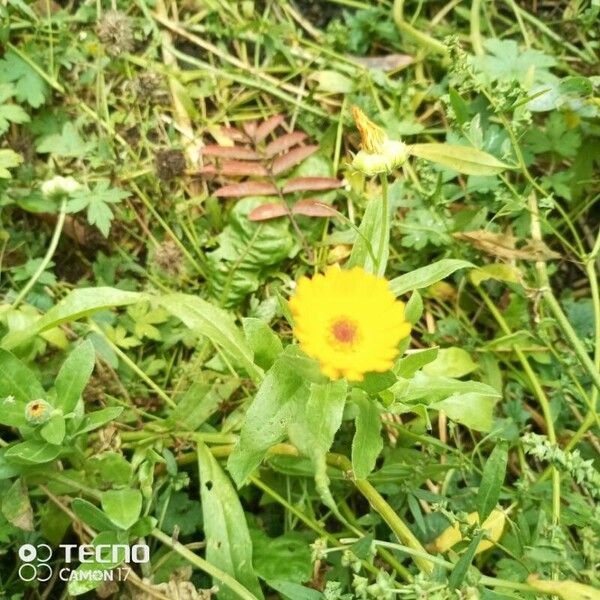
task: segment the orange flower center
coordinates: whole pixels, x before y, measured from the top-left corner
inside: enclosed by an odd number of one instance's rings
[[[33,416],[38,416],[44,412],[45,408],[41,403],[35,403],[30,406],[30,414]]]
[[[346,318],[341,318],[333,323],[331,327],[331,332],[336,341],[342,344],[351,344],[356,340],[358,329],[356,324],[352,321]]]

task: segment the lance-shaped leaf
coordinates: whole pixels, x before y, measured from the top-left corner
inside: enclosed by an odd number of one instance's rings
[[[289,149],[303,141],[308,136],[303,132],[293,132],[282,135],[268,144],[265,149],[265,155],[268,159],[276,155]]]
[[[293,149],[279,157],[273,162],[272,171],[274,175],[278,175],[301,163],[305,159],[318,151],[319,147],[318,145],[306,145]]]
[[[250,212],[248,218],[252,221],[265,221],[289,215],[290,212],[295,215],[299,215],[311,217],[333,217],[338,215],[337,211],[332,207],[317,200],[308,199],[299,201],[292,206],[291,211],[283,202],[275,203],[269,203],[258,206]]]
[[[302,177],[289,180],[285,185],[283,189],[284,194],[296,192],[313,191],[319,191],[336,189],[342,186],[343,182],[334,178],[328,177]]]
[[[256,162],[232,160],[224,160],[217,164],[209,164],[201,168],[200,173],[203,175],[211,175],[218,174],[235,177],[246,176],[267,176],[268,174],[267,169],[262,165]]]
[[[242,146],[223,146],[216,144],[212,144],[203,147],[201,152],[203,156],[207,156],[227,159],[248,160],[260,160],[261,156],[254,150],[250,148]]]
[[[280,125],[284,122],[284,115],[274,115],[259,125],[256,129],[254,136],[255,142],[261,142]]]
[[[226,198],[230,197],[235,197],[269,195],[277,195],[278,191],[275,185],[271,183],[254,181],[248,181],[240,183],[227,185],[222,187],[215,191],[214,196]]]
[[[409,150],[412,155],[434,162],[463,174],[472,175],[494,175],[511,168],[511,166],[498,160],[493,156],[476,148],[466,146],[454,145],[442,143],[429,143],[427,144],[417,144],[410,146]]]

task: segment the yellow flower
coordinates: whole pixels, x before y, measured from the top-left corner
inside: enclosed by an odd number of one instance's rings
[[[389,139],[383,130],[370,120],[358,107],[354,106],[352,112],[355,122],[361,136],[361,149],[353,159],[353,166],[358,170],[369,176],[381,173],[388,173],[405,162],[409,154],[407,147],[403,142]]]
[[[322,373],[334,380],[343,377],[351,381],[362,381],[367,372],[383,372],[391,368],[398,353],[398,343],[409,335],[411,326],[405,319],[404,303],[395,299],[386,280],[369,273],[358,267],[348,270],[331,267],[325,273],[316,275],[311,279],[304,277],[298,281],[296,293],[288,302],[295,321],[294,332],[304,352],[319,361]]]

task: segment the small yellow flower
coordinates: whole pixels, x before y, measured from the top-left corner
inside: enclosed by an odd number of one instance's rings
[[[294,332],[304,352],[319,361],[322,373],[334,380],[343,377],[351,381],[362,381],[367,372],[382,372],[391,369],[398,354],[398,343],[409,335],[411,326],[405,319],[404,303],[395,299],[386,280],[369,273],[358,267],[348,270],[330,267],[326,271],[311,278],[303,277],[298,281],[296,293],[288,302],[295,321]]]
[[[408,148],[403,142],[389,139],[383,130],[370,120],[359,107],[353,106],[352,111],[355,122],[361,136],[361,149],[354,158],[352,165],[358,170],[369,176],[381,173],[388,173],[405,162],[408,156]]]

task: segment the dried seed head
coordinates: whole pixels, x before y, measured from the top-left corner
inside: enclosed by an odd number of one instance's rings
[[[185,157],[182,151],[173,149],[159,150],[155,156],[155,165],[158,177],[163,180],[166,181],[170,180],[182,175],[185,171],[186,165]]]
[[[124,13],[114,10],[110,10],[103,14],[97,25],[97,33],[100,40],[105,46],[107,53],[112,56],[118,56],[124,53],[129,52],[133,49],[134,43],[133,31],[130,20]]]
[[[166,240],[155,248],[151,261],[154,267],[168,275],[177,276],[181,274],[183,267],[183,256],[181,251],[177,245],[171,240]]]
[[[162,80],[161,76],[154,72],[149,71],[139,75],[134,82],[134,89],[137,95],[144,101],[148,101],[160,91]]]

